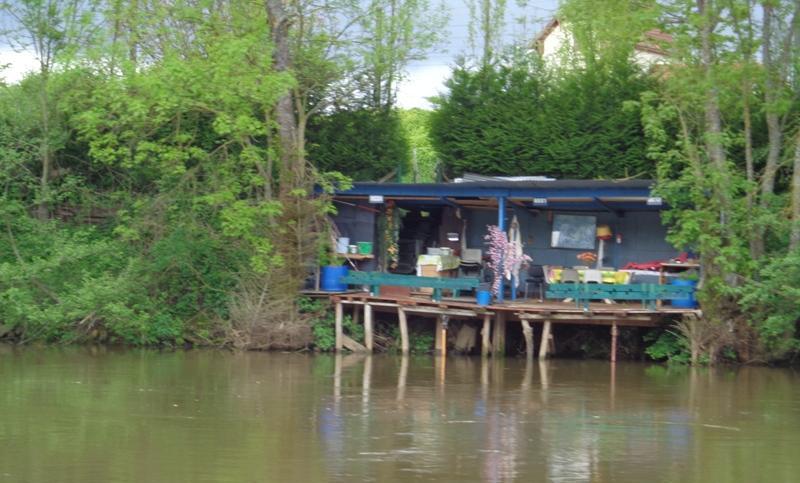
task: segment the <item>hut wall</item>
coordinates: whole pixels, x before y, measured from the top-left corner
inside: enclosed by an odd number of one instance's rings
[[[559,214],[592,215],[597,217],[597,224],[608,224],[615,235],[622,233],[622,244],[616,244],[614,240],[606,242],[606,255],[604,265],[619,268],[629,262],[644,262],[652,260],[668,259],[677,255],[678,251],[666,241],[667,229],[662,223],[659,212],[626,212],[622,218],[607,212],[559,212]],[[535,214],[517,207],[508,209],[508,221],[516,213],[521,226],[526,253],[531,256],[536,264],[570,266],[583,264],[576,259],[576,255],[586,250],[555,248],[550,247],[552,225],[544,211]],[[484,238],[487,225],[497,224],[497,213],[489,210],[470,210],[466,215],[468,222],[468,247],[486,249]],[[598,251],[596,243],[594,251]]]

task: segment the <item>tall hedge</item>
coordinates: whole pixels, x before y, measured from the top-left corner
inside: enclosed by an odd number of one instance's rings
[[[407,140],[402,131],[400,117],[396,111],[381,109],[358,109],[354,110],[343,110],[313,118],[308,128],[307,137],[308,157],[311,162],[322,171],[339,171],[357,181],[377,180],[396,169],[402,174],[408,170],[409,149]]]
[[[639,99],[640,93],[653,87],[653,80],[640,72],[636,67],[626,64],[563,72],[548,70],[535,62],[514,62],[476,70],[461,67],[455,68],[446,84],[448,92],[436,100],[436,109],[432,117],[432,139],[450,176],[472,171],[483,174],[528,175],[550,175],[563,178],[604,178],[654,174],[654,164],[645,157],[645,142],[638,110],[626,105],[626,101]]]

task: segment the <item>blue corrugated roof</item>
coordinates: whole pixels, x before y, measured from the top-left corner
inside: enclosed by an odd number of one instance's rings
[[[474,198],[513,198],[527,200],[531,204],[534,198],[547,198],[547,206],[552,208],[594,209],[616,211],[627,211],[637,209],[658,210],[664,207],[646,205],[646,201],[651,195],[652,180],[563,180],[541,181],[506,181],[491,180],[453,183],[392,183],[356,182],[351,189],[337,192],[340,196],[360,196],[379,195],[400,200],[404,198],[437,198],[445,202],[448,197],[455,200]]]

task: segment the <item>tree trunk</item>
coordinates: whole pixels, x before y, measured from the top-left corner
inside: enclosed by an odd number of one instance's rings
[[[789,249],[793,251],[800,247],[800,129],[796,135],[792,177],[791,184],[792,193],[791,204],[791,217],[792,225],[790,235],[790,240]]]
[[[295,167],[295,156],[297,143],[296,120],[291,91],[287,93],[279,99],[275,108],[275,117],[278,128],[278,133],[280,148],[280,157],[282,162],[281,171],[281,186],[283,190],[291,190],[293,185],[286,177],[291,177]],[[288,72],[291,67],[291,56],[289,30],[291,23],[287,14],[282,0],[266,0],[266,7],[273,46],[273,66],[276,72]]]
[[[776,111],[777,92],[776,71],[777,67],[773,61],[772,52],[773,29],[772,22],[774,15],[774,7],[768,2],[764,2],[763,6],[762,51],[762,61],[766,75],[765,86],[766,121],[768,133],[768,150],[764,170],[761,181],[761,206],[766,207],[774,191],[775,179],[779,163],[782,145],[782,129],[779,115]]]
[[[52,154],[50,144],[50,124],[48,90],[48,71],[46,67],[42,65],[40,93],[40,105],[42,125],[42,137],[40,143],[40,152],[42,169],[41,171],[37,211],[37,218],[41,220],[45,220],[49,218],[49,214],[48,203],[50,196],[49,190],[50,186],[50,176],[52,169]]]
[[[698,0],[697,3],[699,12],[704,19],[700,30],[701,44],[701,59],[707,85],[705,112],[705,141],[707,153],[711,162],[722,178],[723,182],[714,187],[719,199],[721,210],[720,216],[723,229],[727,223],[727,213],[729,206],[727,190],[727,162],[725,149],[723,143],[722,117],[719,105],[719,94],[714,71],[714,55],[712,45],[712,39],[715,22],[715,14],[705,0]]]
[[[746,194],[747,211],[752,212],[755,202],[755,196],[753,184],[755,183],[754,163],[752,133],[752,115],[750,107],[750,100],[749,95],[752,84],[748,79],[743,84],[743,108],[745,147],[746,175],[748,183]],[[759,258],[764,251],[763,234],[763,230],[757,229],[751,231],[749,243],[750,255],[754,260]]]
[[[483,34],[483,52],[482,65],[484,69],[488,67],[491,62],[492,56],[492,40],[493,28],[491,16],[492,15],[491,8],[491,4],[490,0],[483,0],[481,4],[482,12]]]

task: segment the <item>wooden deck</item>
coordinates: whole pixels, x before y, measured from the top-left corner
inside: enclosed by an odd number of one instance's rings
[[[528,357],[533,357],[535,349],[531,324],[542,323],[542,334],[538,357],[545,358],[549,352],[552,324],[602,325],[610,327],[612,362],[616,360],[616,347],[618,327],[655,327],[686,315],[700,316],[700,310],[665,306],[654,309],[644,308],[641,303],[591,303],[587,311],[574,303],[548,300],[543,302],[530,299],[503,302],[483,307],[478,305],[473,297],[450,298],[434,301],[428,296],[397,296],[387,295],[373,296],[363,291],[337,293],[329,295],[336,308],[337,351],[343,348],[342,318],[345,306],[352,307],[354,320],[359,321],[363,307],[366,351],[372,351],[373,311],[397,313],[401,336],[401,351],[407,354],[409,346],[407,320],[408,315],[432,317],[436,319],[436,335],[435,354],[446,355],[446,333],[448,321],[452,319],[475,319],[482,321],[481,340],[481,353],[485,355],[505,353],[506,322],[519,322],[522,326]]]

